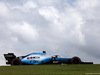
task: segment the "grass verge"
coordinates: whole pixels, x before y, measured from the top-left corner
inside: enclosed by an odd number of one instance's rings
[[[85,64],[87,65],[81,64],[83,65],[28,65],[14,66],[1,66],[0,69],[0,75],[87,75],[92,74],[93,75],[100,74],[100,65],[98,64]]]

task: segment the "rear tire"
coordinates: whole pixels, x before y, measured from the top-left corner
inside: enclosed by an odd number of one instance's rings
[[[12,60],[11,65],[21,65],[21,60],[17,59],[13,59],[15,60]]]
[[[81,64],[81,59],[78,57],[73,57],[71,60],[71,64]]]

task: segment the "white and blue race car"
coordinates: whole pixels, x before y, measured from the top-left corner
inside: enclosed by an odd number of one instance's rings
[[[58,55],[52,55],[54,56],[48,55],[47,55],[46,51],[41,52],[43,53],[32,53],[25,56],[16,57],[14,54],[15,53],[12,53],[4,54],[4,56],[7,62],[6,63],[6,64],[17,65],[29,65],[42,64],[93,64],[93,62],[85,62],[81,61],[81,59],[80,58],[75,56],[76,57],[68,58],[63,58]]]

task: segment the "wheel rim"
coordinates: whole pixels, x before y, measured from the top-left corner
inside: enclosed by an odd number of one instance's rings
[[[14,59],[11,64],[12,65],[21,65],[21,61],[18,59]]]
[[[73,57],[71,61],[72,64],[80,64],[81,62],[80,58],[76,57]]]

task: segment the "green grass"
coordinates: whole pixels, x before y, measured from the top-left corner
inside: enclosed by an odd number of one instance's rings
[[[87,64],[85,65],[28,65],[14,66],[1,66],[0,69],[0,75],[89,75],[87,74],[85,73],[100,73],[100,65],[98,64],[92,64],[94,65],[90,64],[92,65]],[[96,74],[91,74],[94,75]]]

